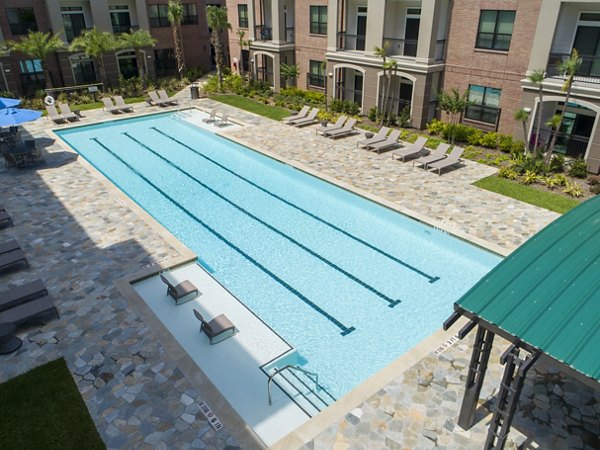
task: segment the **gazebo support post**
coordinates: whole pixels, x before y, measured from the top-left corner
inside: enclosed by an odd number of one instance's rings
[[[458,421],[459,426],[466,430],[473,426],[475,415],[475,411],[487,368],[494,337],[494,333],[479,325],[477,331],[467,378],[465,391]]]
[[[487,450],[503,450],[517,407],[522,388],[528,371],[533,365],[537,358],[538,354],[529,355],[524,359],[519,358],[519,348],[512,344],[509,349],[503,355],[500,362],[506,365],[497,398],[496,408],[491,422],[489,427],[484,449]]]

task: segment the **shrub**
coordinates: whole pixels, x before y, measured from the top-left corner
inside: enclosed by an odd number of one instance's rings
[[[360,106],[356,103],[348,100],[343,100],[335,99],[331,101],[331,110],[334,112],[342,113],[350,115],[358,115],[360,110]]]
[[[590,192],[595,195],[596,195],[600,194],[600,176],[596,175],[592,175],[588,176],[587,181],[590,187]]]
[[[377,122],[378,116],[378,111],[377,107],[373,107],[369,110],[368,115],[369,120],[373,122]]]
[[[474,128],[468,138],[468,143],[471,145],[481,145],[481,141],[484,135],[483,131]]]
[[[427,129],[430,134],[437,135],[443,135],[447,127],[446,123],[436,119],[432,119],[426,126]]]
[[[503,152],[506,153],[510,153],[513,147],[513,139],[511,135],[503,134],[498,134],[497,137],[498,148]]]
[[[561,174],[557,174],[552,176],[547,177],[544,179],[545,183],[548,188],[553,189],[557,186],[562,186],[566,185],[567,181],[566,177]]]
[[[593,195],[597,195],[600,194],[600,185],[595,185],[590,187],[590,191]]]
[[[538,175],[547,173],[547,169],[544,163],[543,158],[540,157],[536,158],[532,155],[520,155],[514,159],[510,165],[513,169],[519,173],[524,173],[528,171],[531,171]]]
[[[586,162],[582,159],[576,159],[572,164],[569,170],[569,174],[574,177],[579,178],[586,178],[588,174]]]
[[[497,133],[493,132],[489,132],[489,133],[484,134],[480,141],[480,145],[487,148],[497,148],[498,144],[498,137]]]
[[[471,145],[466,147],[463,153],[464,158],[473,160],[475,159],[482,154],[482,150],[476,149]]]
[[[564,156],[559,154],[555,154],[552,158],[549,165],[549,170],[552,172],[562,172],[564,167],[565,160]],[[586,167],[586,171],[587,173],[587,169]]]
[[[429,137],[425,145],[428,148],[432,149],[436,149],[442,141],[442,139],[435,137]]]
[[[469,136],[473,133],[474,129],[470,127],[460,124],[455,124],[447,127],[446,132],[444,135],[445,139],[449,139],[453,136],[455,142],[468,142]]]
[[[579,197],[583,196],[583,192],[582,187],[578,184],[574,182],[572,183],[567,181],[565,188],[562,192],[576,198]]]
[[[502,167],[498,172],[498,177],[507,179],[512,180],[513,180],[517,179],[518,175],[518,174],[515,170],[510,167]]]
[[[539,178],[538,174],[533,170],[527,170],[523,176],[522,181],[521,179],[522,184],[529,185],[535,183]]]
[[[410,126],[411,122],[410,106],[407,105],[401,110],[399,116],[398,114],[397,119],[396,121],[397,125],[404,128]]]

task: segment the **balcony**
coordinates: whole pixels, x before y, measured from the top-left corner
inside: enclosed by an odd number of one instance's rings
[[[579,82],[595,84],[600,84],[600,56],[594,56],[580,55],[582,63],[577,71],[574,81]],[[549,63],[547,69],[547,76],[551,78],[564,79],[566,78],[560,70],[560,64],[569,58],[571,54],[562,54],[555,53],[550,54]]]
[[[354,50],[363,51],[365,50],[366,36],[362,35],[355,35],[349,34],[345,32],[339,32],[337,38],[338,36],[337,50]]]
[[[387,53],[391,56],[400,56],[415,57],[417,53],[417,48],[418,40],[414,39],[400,39],[384,37],[383,40],[383,46],[388,48]]]
[[[271,41],[272,39],[272,27],[267,27],[263,25],[259,25],[255,27],[255,40],[258,41]]]

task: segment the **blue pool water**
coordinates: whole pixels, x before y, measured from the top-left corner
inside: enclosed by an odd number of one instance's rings
[[[401,355],[440,327],[452,310],[452,303],[500,261],[499,257],[344,190],[182,121],[177,112],[58,131],[57,134],[198,255],[201,264],[248,307],[299,351],[306,369],[318,373],[320,382],[337,398]]]

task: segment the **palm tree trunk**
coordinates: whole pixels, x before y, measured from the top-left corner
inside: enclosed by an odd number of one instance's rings
[[[183,75],[185,67],[184,55],[181,40],[180,31],[178,25],[174,24],[172,27],[173,38],[175,50],[175,54],[178,68],[179,77],[183,79]]]
[[[41,62],[44,75],[46,83],[46,88],[52,88],[54,87],[52,81],[51,74],[47,66],[46,62],[42,58]]]
[[[382,86],[383,84],[383,90],[381,98],[381,107],[379,112],[378,110],[378,112],[380,116],[379,123],[381,127],[383,124],[384,119],[385,115],[385,104],[387,96],[386,87],[387,71],[386,73],[385,65],[384,66],[383,81]],[[385,60],[384,63],[385,64]]]
[[[386,92],[387,94],[386,105],[387,117],[386,121],[387,125],[389,125],[391,113],[391,107],[392,101],[391,89],[392,75],[390,72],[388,75]]]
[[[138,71],[139,76],[142,83],[142,87],[145,89],[146,87],[145,64],[144,58],[141,49],[136,49],[136,56]]]
[[[566,90],[566,95],[563,106],[561,110],[560,119],[554,131],[547,151],[545,155],[546,164],[551,160],[552,154],[553,153],[559,131],[560,131],[560,127],[564,118],[570,97],[572,84],[572,80],[570,80],[567,91]]]
[[[215,50],[215,55],[217,70],[217,75],[219,87],[219,90],[222,90],[223,82],[223,75],[222,71],[223,61],[223,57],[221,45],[219,37],[217,30],[212,30],[212,36],[213,46]]]
[[[102,55],[101,54],[98,58],[98,63],[101,81],[103,85],[103,89],[107,89],[109,87],[108,84],[108,80]]]
[[[534,152],[534,158],[538,157],[540,153],[540,147],[541,127],[543,108],[543,91],[541,83],[539,89],[539,100],[537,120],[536,133],[536,138]]]

